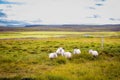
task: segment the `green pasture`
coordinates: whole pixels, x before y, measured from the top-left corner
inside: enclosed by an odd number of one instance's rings
[[[44,31],[42,32],[1,32],[0,35],[0,80],[120,80],[120,32],[69,32],[51,32]],[[48,58],[48,54],[56,51],[58,47],[62,47],[66,50],[64,51],[69,51],[73,54],[73,49],[76,47],[82,50],[80,55],[72,55],[72,59],[66,59],[66,58],[62,56],[58,56],[58,58],[51,60]],[[93,49],[98,51],[99,52],[99,56],[95,58],[91,55],[87,53],[89,49]],[[104,36],[104,47],[102,50],[101,45],[101,36]],[[37,39],[33,39],[36,38],[37,36]],[[18,38],[20,39],[15,39]]]
[[[61,37],[102,37],[100,36],[109,37],[120,37],[120,32],[70,32],[56,31],[33,31],[31,32],[0,32],[0,39],[16,38],[45,38],[58,37],[58,38]]]

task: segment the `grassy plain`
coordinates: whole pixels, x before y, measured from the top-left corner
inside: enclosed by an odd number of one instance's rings
[[[102,37],[100,36],[109,37],[120,37],[120,32],[72,32],[58,31],[35,31],[21,32],[13,32],[7,31],[9,32],[0,32],[0,39],[4,39],[15,38],[49,38],[56,37],[54,38],[58,37],[62,38],[63,37],[79,37],[77,38],[84,37]]]
[[[120,32],[56,32],[52,31],[48,32],[44,31],[36,32],[1,32],[0,35],[0,79],[17,80],[23,79],[23,80],[27,79],[28,80],[120,80]],[[73,52],[74,47],[80,48],[82,52],[80,55],[73,55],[72,59],[70,60],[60,56],[57,59],[51,60],[48,58],[48,54],[52,52],[55,52],[58,47],[64,47],[66,52],[67,51]],[[92,48],[92,49],[98,50],[99,54],[100,55],[96,58],[95,58],[89,54],[88,55],[88,50]],[[104,49],[101,49],[101,36],[104,36]]]

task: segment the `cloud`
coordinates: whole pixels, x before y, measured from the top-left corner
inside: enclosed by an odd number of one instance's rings
[[[98,6],[104,6],[104,5],[100,3],[98,3],[94,5]]]
[[[108,18],[120,18],[120,12],[118,9],[120,6],[119,4],[120,0],[28,0],[0,0],[3,3],[1,4],[0,5],[0,9],[2,9],[1,13],[1,17],[4,22],[3,21],[1,21],[5,24],[7,24],[7,22],[11,25],[16,23],[19,24],[29,24],[27,23],[32,24],[106,24],[110,23],[119,24],[120,22],[120,21],[113,21]],[[6,23],[4,23],[5,21],[6,21]],[[18,4],[13,4],[16,3]],[[13,22],[16,21],[18,22]]]
[[[95,0],[93,1],[100,2],[105,2],[107,0]]]
[[[95,14],[89,17],[86,18],[102,18],[100,17],[102,16]]]
[[[0,4],[22,4],[17,2],[6,0],[0,0]]]
[[[89,9],[93,10],[97,9],[94,7],[88,7]]]
[[[5,17],[7,17],[7,15],[3,12],[0,10],[0,18]]]
[[[29,23],[21,21],[11,20],[0,20],[0,24],[7,26],[20,26],[18,25],[22,26],[29,25]]]
[[[120,21],[120,18],[109,18],[109,20],[114,21]]]
[[[12,3],[5,0],[0,0],[0,4],[12,4]]]
[[[0,17],[6,17],[6,14],[2,12],[0,12]]]

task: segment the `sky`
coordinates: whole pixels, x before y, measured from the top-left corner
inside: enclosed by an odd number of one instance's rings
[[[46,25],[53,24],[51,25],[58,24],[90,24],[95,25],[112,24],[120,24],[120,0],[0,0],[0,25],[8,26],[11,25],[15,26],[18,25],[35,25],[46,24]]]

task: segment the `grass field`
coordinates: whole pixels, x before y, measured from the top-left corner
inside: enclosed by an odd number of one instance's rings
[[[120,32],[53,32],[55,31],[49,32],[44,31],[40,32],[1,32],[0,35],[0,79],[17,80],[23,79],[24,80],[120,80]],[[52,52],[55,52],[58,47],[62,47],[66,49],[64,50],[72,52],[75,47],[80,48],[82,52],[80,55],[73,55],[71,60],[65,58],[61,56],[60,55],[57,59],[51,60],[48,58],[48,54]],[[89,54],[88,55],[88,50],[92,48],[92,49],[98,50],[99,54],[100,55],[96,58],[95,58]],[[104,36],[104,49],[101,49],[101,36]]]
[[[0,39],[4,39],[15,38],[51,38],[56,37],[54,38],[58,37],[56,38],[67,37],[78,37],[76,38],[85,37],[102,37],[100,36],[109,37],[120,37],[120,32],[70,32],[58,31],[54,32],[56,31],[30,31],[32,32],[28,31],[30,32],[0,32]]]

